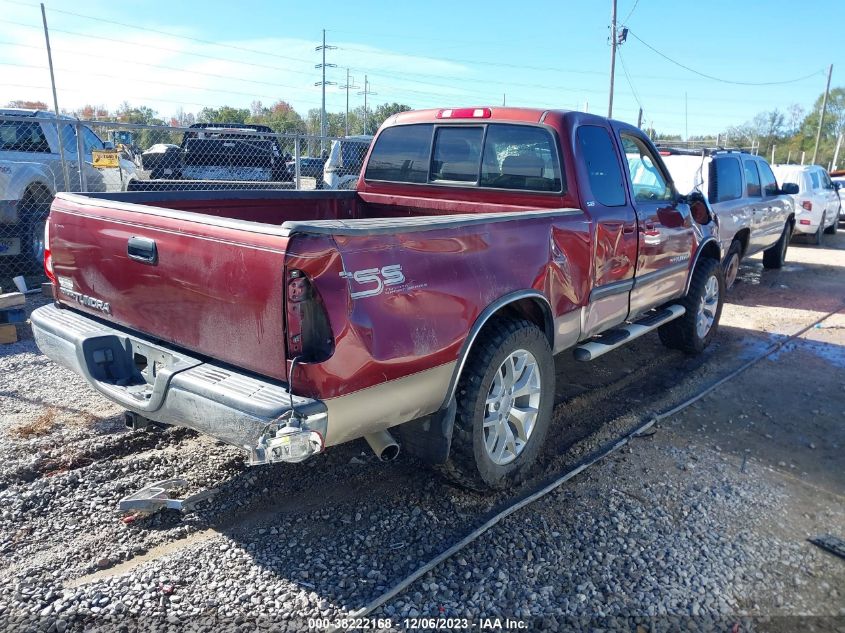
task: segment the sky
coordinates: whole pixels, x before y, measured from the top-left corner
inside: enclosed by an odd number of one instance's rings
[[[351,109],[362,105],[365,75],[370,89],[369,104],[399,101],[414,108],[497,105],[576,109],[607,115],[609,86],[611,0],[534,0],[530,3],[440,1],[294,2],[153,0],[130,2],[48,0],[46,4],[60,108],[72,110],[89,103],[115,109],[121,102],[151,106],[165,121],[181,110],[194,113],[206,106],[248,107],[256,99],[267,105],[282,98],[303,115],[321,104],[319,43],[325,28],[328,45],[326,79],[326,110],[340,113],[345,108],[347,67],[356,87],[348,91]],[[737,0],[618,0],[618,21],[629,28],[628,39],[618,50],[613,117],[636,124],[639,106],[643,108],[643,125],[667,133],[712,135],[752,119],[757,113],[798,104],[807,111],[824,90],[828,64],[834,64],[831,87],[845,86],[845,38],[840,1]],[[52,101],[40,9],[32,0],[0,0],[0,106],[14,99]],[[740,85],[782,82],[804,77],[799,81],[775,85]]]

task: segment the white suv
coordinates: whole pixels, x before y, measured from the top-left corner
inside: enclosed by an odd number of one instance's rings
[[[837,191],[826,171],[818,165],[775,165],[773,168],[779,180],[783,183],[795,183],[798,187],[798,193],[792,195],[795,207],[796,219],[795,232],[811,235],[815,244],[820,245],[822,241],[822,233],[836,234],[841,204]]]

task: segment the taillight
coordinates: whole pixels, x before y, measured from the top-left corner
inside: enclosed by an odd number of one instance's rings
[[[812,211],[812,201],[808,200],[805,200],[801,202],[801,206],[807,211]]]
[[[292,359],[298,357],[303,361],[317,362],[328,358],[333,351],[333,339],[326,310],[319,295],[305,274],[300,270],[288,270],[286,292],[286,318],[287,358]]]
[[[50,246],[49,221],[48,219],[45,223],[44,234],[44,268],[47,276],[53,284],[58,283],[53,269],[53,265]]]
[[[437,112],[436,118],[441,119],[470,118],[489,118],[492,116],[492,112],[490,108],[460,108],[456,109],[442,109]]]

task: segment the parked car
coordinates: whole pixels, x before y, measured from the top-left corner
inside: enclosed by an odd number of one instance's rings
[[[44,253],[43,237],[45,220],[52,200],[57,191],[78,191],[83,188],[99,192],[124,190],[136,176],[136,166],[130,161],[120,157],[117,168],[94,168],[92,150],[110,149],[111,145],[103,142],[88,125],[80,125],[81,138],[77,139],[73,117],[61,116],[57,119],[54,113],[29,109],[1,109],[0,114],[0,269],[36,274],[42,270]],[[67,174],[63,171],[59,147],[60,129]],[[81,161],[79,154],[80,146],[83,155]]]
[[[332,141],[331,147],[328,158],[325,162],[325,182],[324,187],[328,189],[355,189],[358,181],[369,146],[374,137],[370,135],[355,135]]]
[[[774,171],[781,182],[797,185],[798,191],[792,195],[796,216],[795,232],[811,236],[813,243],[819,246],[822,242],[822,233],[836,234],[841,205],[837,191],[826,171],[818,165],[773,165]]]
[[[323,172],[324,160],[318,157],[312,157],[304,156],[299,158],[300,168],[300,177],[314,178],[316,181],[316,188],[321,190],[323,182]],[[296,160],[292,158],[286,162],[286,173],[284,179],[294,181],[296,173]]]
[[[840,222],[845,221],[845,170],[840,170],[836,172],[832,172],[829,174],[834,185],[837,189],[837,191],[840,201],[840,207],[839,220]]]
[[[268,126],[231,123],[198,123],[191,126],[184,134],[178,150],[171,144],[156,144],[142,154],[142,165],[151,172],[150,179],[180,179],[204,181],[222,181],[253,182],[281,181],[285,179],[285,164],[284,155],[277,139]]]
[[[585,113],[542,109],[485,107],[404,112],[388,119],[374,139],[356,191],[157,192],[58,196],[50,211],[46,264],[57,301],[34,311],[31,318],[37,344],[47,356],[85,377],[94,388],[129,410],[131,423],[141,427],[151,421],[190,427],[247,450],[250,464],[302,461],[330,446],[363,437],[382,460],[397,456],[400,440],[407,450],[457,481],[474,488],[503,487],[525,476],[542,450],[551,421],[555,390],[554,354],[568,351],[581,361],[590,361],[654,330],[667,347],[699,354],[716,335],[724,293],[720,248],[710,207],[700,192],[680,197],[655,147],[643,132],[628,124]]]
[[[741,260],[763,250],[763,267],[778,268],[783,263],[795,221],[795,213],[790,195],[779,187],[771,168],[764,158],[737,150],[692,150],[661,147],[660,152],[680,191],[700,190],[707,197],[718,219],[720,243],[724,254],[723,264],[726,287],[731,288],[736,280]],[[793,185],[787,187],[788,192],[795,193],[798,189]]]

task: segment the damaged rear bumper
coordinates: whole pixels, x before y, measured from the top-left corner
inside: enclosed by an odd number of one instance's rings
[[[236,371],[228,367],[207,362],[129,331],[54,305],[47,305],[32,312],[31,321],[36,344],[46,356],[83,377],[104,396],[129,410],[158,423],[186,427],[249,451],[251,464],[285,461],[296,462],[322,450],[328,427],[328,412],[323,402],[290,394],[285,385]],[[294,422],[311,442],[293,442],[308,454],[290,451],[292,405],[295,411]]]

